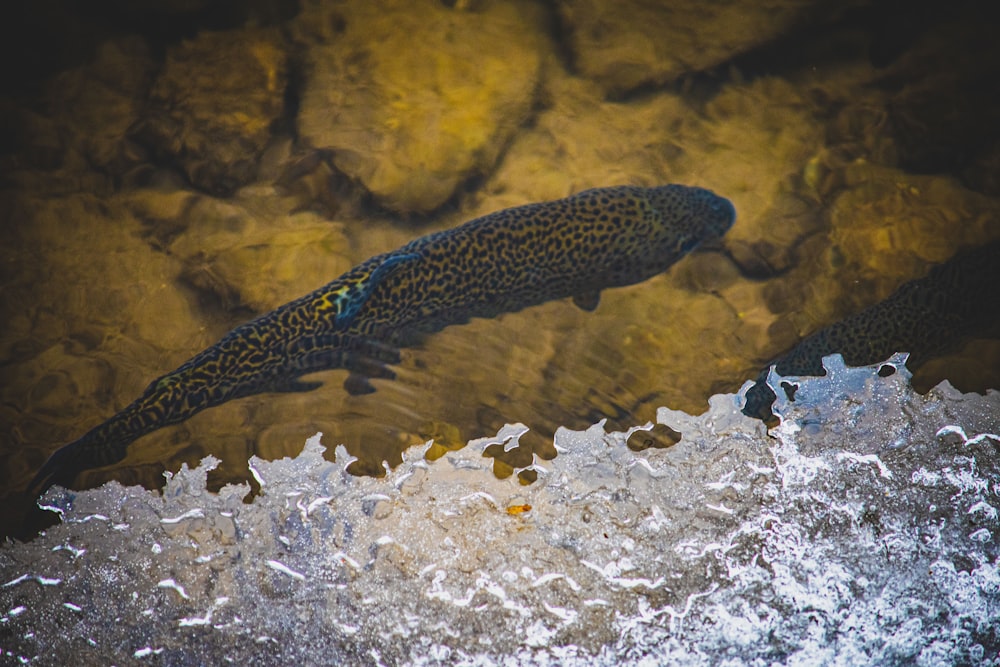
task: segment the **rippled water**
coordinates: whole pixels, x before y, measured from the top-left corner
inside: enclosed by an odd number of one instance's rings
[[[26,544],[0,543],[0,664],[733,665],[1000,665],[1000,393],[964,395],[937,380],[948,376],[965,388],[997,386],[1000,353],[995,323],[957,357],[931,362],[912,380],[901,362],[851,370],[832,358],[828,378],[801,379],[793,404],[778,390],[781,425],[770,431],[741,414],[737,386],[807,334],[872,304],[959,250],[1000,236],[995,123],[996,39],[975,5],[919,3],[901,16],[882,2],[786,31],[764,17],[772,36],[750,53],[728,42],[725,20],[689,32],[708,45],[732,48],[721,65],[614,91],[646,43],[628,24],[684,28],[643,1],[594,23],[572,23],[568,2],[510,3],[302,3],[287,15],[214,29],[179,21],[177,38],[150,35],[121,13],[86,39],[95,49],[49,80],[29,66],[31,89],[0,99],[0,500],[8,510],[48,454],[125,406],[152,380],[218,340],[231,327],[318,287],[370,256],[503,207],[562,197],[590,186],[676,182],[706,186],[733,200],[739,216],[722,249],[696,253],[648,283],[606,293],[593,314],[560,302],[443,331],[404,353],[397,382],[380,381],[372,396],[345,396],[342,371],[319,376],[327,385],[309,394],[260,396],[227,404],[136,442],[123,466],[81,474],[81,492],[53,489],[41,501],[62,522]],[[390,146],[379,162],[413,202],[447,194],[417,216],[349,168],[353,157]],[[506,135],[471,153],[492,157],[448,180],[435,169],[463,161],[459,144],[500,131]],[[490,33],[506,54],[530,41],[528,76],[504,75],[516,57],[477,60]],[[512,99],[482,106],[482,93],[499,84],[521,89]],[[633,451],[648,439],[670,442],[668,426],[683,436],[674,447]],[[25,52],[60,42],[28,34]],[[611,54],[572,42],[611,39]],[[108,481],[157,486],[171,470],[161,494]],[[328,132],[357,135],[348,145],[324,140]],[[454,6],[447,32],[430,20]],[[247,177],[221,195],[212,182]],[[4,514],[0,535],[21,528]],[[628,428],[658,418],[654,431]],[[356,46],[329,62],[321,54]]]
[[[0,198],[0,497],[10,506],[49,454],[123,408],[153,380],[219,339],[230,328],[320,286],[366,258],[493,210],[565,196],[590,186],[676,182],[706,186],[733,200],[739,214],[722,251],[693,255],[649,283],[606,294],[593,314],[562,303],[442,332],[404,355],[399,379],[367,397],[345,397],[336,371],[322,376],[327,386],[309,395],[270,395],[227,404],[142,439],[119,468],[85,472],[76,484],[93,487],[111,478],[156,487],[163,473],[212,453],[221,460],[208,485],[252,480],[245,460],[293,455],[316,430],[361,458],[352,469],[372,473],[434,436],[431,458],[515,420],[533,427],[510,464],[530,450],[549,457],[556,427],[583,428],[603,417],[620,429],[652,418],[659,404],[698,413],[712,394],[732,391],[805,335],[876,302],[966,246],[986,243],[1000,234],[992,124],[995,38],[974,7],[918,3],[897,28],[880,4],[789,23],[731,3],[719,10],[745,28],[735,32],[711,12],[661,11],[642,1],[633,10],[602,14],[600,2],[570,12],[568,3],[301,3],[247,25],[240,11],[211,31],[195,16],[150,35],[143,9],[131,16],[79,16],[84,49],[54,36],[78,22],[39,17],[21,39],[67,48],[21,72],[30,87],[0,91]],[[917,379],[925,389],[946,376],[970,389],[997,385],[1000,345],[983,337],[961,359],[949,358]],[[696,66],[675,52],[684,42],[704,63]],[[647,32],[676,32],[681,39],[647,41]],[[0,516],[0,534],[17,533],[15,524]]]
[[[382,480],[345,474],[348,454],[338,447],[336,464],[323,460],[320,434],[294,459],[250,461],[262,494],[244,505],[245,484],[208,494],[204,484],[215,459],[171,477],[162,495],[114,484],[79,493],[53,489],[43,501],[64,520],[32,543],[0,547],[0,624],[5,658],[38,664],[91,663],[177,664],[234,661],[399,664],[1000,664],[1000,553],[996,539],[1000,501],[1000,393],[963,395],[943,384],[923,396],[912,393],[901,357],[884,366],[849,370],[831,356],[828,377],[800,380],[795,403],[778,400],[783,423],[771,432],[739,413],[739,395],[715,395],[708,413],[697,417],[661,408],[657,418],[684,434],[673,449],[632,452],[621,432],[559,430],[556,459],[529,463],[539,480],[528,487],[495,477],[481,451],[494,442],[510,447],[524,430],[515,424],[431,463],[415,452]]]

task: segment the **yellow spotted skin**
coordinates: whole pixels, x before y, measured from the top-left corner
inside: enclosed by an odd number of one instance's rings
[[[588,190],[564,199],[506,209],[418,239],[393,252],[371,258],[325,286],[241,326],[175,370],[153,381],[141,397],[115,416],[54,453],[28,487],[36,495],[55,483],[68,485],[80,470],[121,461],[130,442],[163,426],[184,421],[202,409],[261,392],[309,390],[320,385],[298,380],[305,374],[341,367],[352,371],[345,386],[351,394],[374,391],[367,378],[394,376],[388,365],[399,361],[398,348],[418,342],[421,336],[475,317],[491,317],[567,296],[587,310],[596,307],[601,289],[638,283],[666,270],[700,242],[722,236],[732,225],[736,214],[730,202],[705,189],[676,185],[648,188],[623,186]]]

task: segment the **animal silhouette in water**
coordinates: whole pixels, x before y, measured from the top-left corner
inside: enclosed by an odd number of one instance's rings
[[[501,210],[448,230],[421,237],[395,251],[375,256],[323,287],[240,326],[172,372],[154,380],[137,400],[75,441],[56,451],[35,476],[27,491],[37,495],[53,484],[69,485],[79,471],[120,461],[133,441],[164,426],[181,422],[202,410],[238,398],[266,392],[308,391],[322,384],[299,379],[304,375],[338,367],[350,371],[344,387],[353,395],[374,391],[369,378],[394,378],[390,365],[399,361],[399,348],[419,342],[421,336],[476,317],[491,317],[568,296],[583,310],[596,309],[602,289],[638,283],[664,271],[704,240],[721,237],[735,221],[733,204],[705,189],[674,184],[649,188],[625,186],[591,189],[563,199]]]
[[[886,299],[807,337],[774,362],[775,373],[785,376],[825,376],[822,357],[839,352],[848,366],[861,366],[881,362],[897,352],[909,352],[907,366],[914,371],[932,358],[956,349],[965,341],[974,336],[993,333],[1000,322],[1000,240],[981,247],[965,250],[946,262],[932,268],[924,277],[905,283]],[[773,426],[779,421],[771,409],[777,397],[767,381],[770,368],[765,368],[747,391],[743,413]],[[790,399],[794,396],[794,385],[782,383]]]

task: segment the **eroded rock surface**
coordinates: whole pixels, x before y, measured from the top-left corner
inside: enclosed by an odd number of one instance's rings
[[[787,32],[792,28],[835,15],[844,8],[845,3],[817,2],[813,0],[772,0],[761,3],[743,3],[720,0],[661,3],[644,0],[627,0],[623,2],[603,2],[599,0],[559,0],[559,14],[566,26],[575,66],[581,74],[596,81],[610,95],[620,95],[644,85],[657,85],[676,80],[683,75],[703,71]]]
[[[308,68],[298,124],[302,139],[313,148],[332,151],[335,166],[362,183],[382,205],[399,212],[427,212],[447,201],[464,181],[491,170],[511,137],[528,118],[541,80],[543,54],[539,12],[528,3],[489,3],[477,12],[456,11],[437,1],[401,2],[385,1],[336,5],[314,3],[306,5],[295,26],[308,49]]]
[[[152,87],[149,106],[134,135],[163,159],[177,164],[194,186],[216,195],[227,195],[255,179],[259,160],[284,112],[284,99],[287,80],[287,54],[277,32],[270,30],[243,30],[222,32],[205,32],[168,50],[165,66]]]

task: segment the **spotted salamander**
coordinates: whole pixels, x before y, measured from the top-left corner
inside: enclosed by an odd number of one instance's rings
[[[966,249],[944,263],[934,267],[923,277],[906,283],[886,299],[808,336],[773,363],[775,372],[782,376],[825,376],[822,358],[838,352],[848,366],[872,365],[885,360],[897,352],[908,352],[907,368],[914,371],[928,361],[956,349],[975,336],[995,336],[1000,317],[1000,239],[977,248]],[[743,413],[773,426],[781,420],[771,411],[777,395],[768,383],[770,365],[761,371],[755,382],[746,392]],[[787,381],[780,384],[793,401],[795,385]]]
[[[203,409],[257,393],[311,390],[322,383],[301,381],[303,375],[339,367],[350,371],[344,387],[353,395],[375,391],[368,379],[395,377],[390,365],[399,361],[399,348],[417,343],[421,336],[475,317],[491,317],[567,296],[586,311],[597,307],[601,289],[638,283],[664,271],[702,241],[722,236],[735,221],[733,204],[705,189],[676,185],[649,188],[625,186],[593,189],[559,200],[506,209],[418,239],[393,252],[372,257],[325,286],[238,327],[175,370],[153,381],[139,398],[117,414],[51,455],[29,486],[29,493],[39,494],[53,484],[69,485],[80,470],[111,464],[124,458],[129,443],[159,428],[184,421]]]

